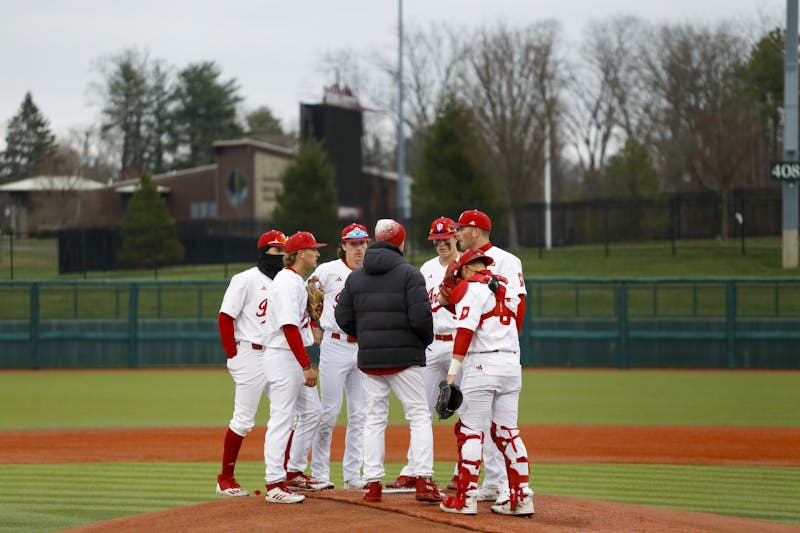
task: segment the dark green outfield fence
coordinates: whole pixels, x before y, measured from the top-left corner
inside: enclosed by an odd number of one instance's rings
[[[520,339],[524,366],[642,368],[725,368],[800,369],[800,278],[689,279],[613,279],[553,278],[526,280],[528,292],[526,322]],[[222,366],[225,360],[219,343],[216,316],[228,281],[14,281],[0,282],[0,368],[63,368],[189,366]]]

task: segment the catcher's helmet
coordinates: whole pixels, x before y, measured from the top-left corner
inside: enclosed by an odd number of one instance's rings
[[[468,264],[477,261],[483,261],[485,268],[494,264],[493,258],[486,256],[482,250],[475,248],[467,250],[461,254],[457,261],[457,264],[455,268],[457,275],[460,275],[461,269]]]

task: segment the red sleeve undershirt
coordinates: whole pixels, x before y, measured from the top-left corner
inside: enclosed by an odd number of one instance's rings
[[[466,356],[470,344],[474,333],[473,331],[467,328],[463,328],[459,327],[457,331],[454,342],[453,355],[459,355]]]
[[[516,315],[516,322],[518,334],[520,334],[523,326],[524,321],[524,317],[526,309],[526,303],[525,294],[519,294],[519,302]]]
[[[218,316],[218,323],[221,341],[222,346],[228,358],[234,357],[237,353],[236,344],[234,334],[234,318],[224,313],[220,312]]]
[[[302,338],[298,326],[291,324],[282,325],[282,329],[291,350],[300,365],[304,369],[310,368],[311,364],[311,361],[303,344]]]

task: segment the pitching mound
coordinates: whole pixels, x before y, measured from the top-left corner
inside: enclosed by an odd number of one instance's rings
[[[361,491],[335,490],[307,494],[306,502],[291,505],[267,504],[261,496],[224,500],[100,522],[69,530],[75,532],[113,531],[118,532],[167,531],[289,531],[362,532],[390,531],[437,532],[475,531],[500,533],[517,532],[555,533],[579,531],[608,532],[633,531],[645,533],[678,532],[797,532],[796,527],[749,519],[558,496],[535,495],[536,515],[529,519],[492,514],[490,502],[480,502],[478,516],[463,516],[445,513],[439,510],[438,505],[415,502],[413,493],[384,494],[382,502],[375,504],[363,502]]]

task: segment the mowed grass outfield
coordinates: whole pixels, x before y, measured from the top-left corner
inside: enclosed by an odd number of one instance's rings
[[[800,372],[693,371],[534,370],[525,372],[520,411],[520,424],[584,424],[800,427]],[[18,429],[202,426],[219,427],[221,436],[232,409],[232,381],[225,370],[186,370],[0,372],[0,430]],[[22,465],[0,464],[0,531],[51,531],[107,519],[214,500],[213,487],[219,466],[217,461],[198,463],[107,463]],[[533,481],[536,492],[591,498],[748,517],[800,525],[800,468],[606,464],[533,464]],[[237,477],[245,488],[263,486],[263,463],[246,461],[237,467]],[[453,463],[436,463],[437,480],[442,483],[448,479]],[[393,402],[390,423],[404,424],[401,408]],[[333,481],[341,486],[341,467],[332,465]],[[387,477],[396,476],[402,464],[388,464]],[[267,409],[263,404],[259,423],[266,423]]]

